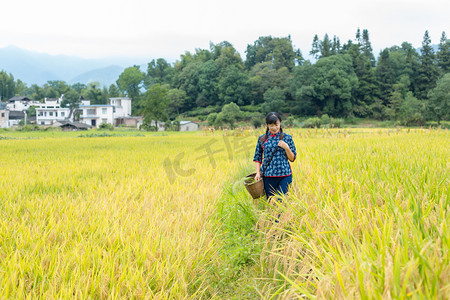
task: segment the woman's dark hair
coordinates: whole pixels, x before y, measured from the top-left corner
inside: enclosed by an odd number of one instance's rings
[[[281,123],[282,120],[280,115],[276,112],[271,112],[266,115],[266,125],[271,124],[276,124],[278,120]],[[267,126],[265,135],[262,136],[260,141],[263,143],[267,140],[269,131],[269,129]],[[284,135],[281,125],[280,126],[280,140],[283,139]]]
[[[282,120],[280,115],[276,112],[271,112],[266,115],[266,124],[276,124],[278,120],[279,121],[281,122]]]

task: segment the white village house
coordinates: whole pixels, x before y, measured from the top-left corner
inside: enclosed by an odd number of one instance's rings
[[[9,128],[9,110],[6,109],[6,103],[1,103],[0,101],[0,128]]]
[[[79,108],[83,111],[80,117],[82,123],[98,128],[103,123],[110,124],[114,126],[124,125],[127,126],[139,127],[143,121],[142,117],[131,116],[131,103],[132,99],[127,97],[120,97],[118,98],[110,98],[110,104],[90,104],[90,100],[83,100]]]
[[[55,122],[68,120],[69,121],[73,121],[73,115],[69,118],[70,112],[70,108],[61,108],[61,103],[64,96],[62,94],[60,98],[45,98],[44,103],[40,103],[36,110],[36,125],[54,125]]]
[[[7,103],[6,105],[6,109],[10,111],[25,111],[32,106],[39,106],[42,104],[38,101],[34,100],[30,100],[29,98],[22,96],[13,96],[15,97],[10,98]]]

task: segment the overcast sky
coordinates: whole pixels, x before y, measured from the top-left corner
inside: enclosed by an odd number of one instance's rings
[[[225,40],[234,45],[244,60],[247,44],[252,44],[258,37],[270,35],[277,37],[284,37],[290,35],[294,45],[306,56],[311,49],[312,39],[316,33],[321,40],[326,32],[331,38],[335,35],[339,37],[342,43],[354,38],[357,28],[368,29],[375,55],[383,48],[398,45],[405,41],[412,43],[414,47],[420,47],[425,30],[429,30],[433,45],[438,43],[443,30],[450,38],[450,1],[446,0],[312,0],[308,1],[294,0],[219,0],[162,0],[158,1],[146,0],[38,0],[3,0],[1,6],[2,15],[0,29],[0,47],[11,45],[46,53],[74,55],[89,58],[117,56],[132,57],[157,58],[161,57],[173,61],[186,51],[194,52],[196,48],[209,49],[209,42],[218,43]]]

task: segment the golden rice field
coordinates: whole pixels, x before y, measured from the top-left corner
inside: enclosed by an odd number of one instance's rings
[[[345,299],[450,298],[449,229],[450,187],[450,134],[443,130],[415,129],[407,130],[365,129],[303,130],[285,130],[293,136],[297,147],[298,158],[292,166],[294,179],[291,192],[280,205],[252,200],[243,188],[240,179],[253,169],[253,153],[259,131],[215,132],[214,137],[203,132],[159,134],[130,132],[113,132],[104,135],[54,132],[44,133],[0,132],[0,298],[151,299],[252,299],[341,298]],[[272,218],[279,213],[281,217],[278,223]]]

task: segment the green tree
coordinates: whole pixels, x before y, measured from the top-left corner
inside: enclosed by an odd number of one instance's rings
[[[234,66],[229,66],[225,71],[219,80],[218,85],[219,101],[223,104],[227,104],[233,102],[237,103],[239,105],[245,105],[250,104],[250,85],[248,77],[245,73]]]
[[[160,84],[172,84],[175,68],[163,58],[158,58],[157,60],[153,60],[148,64],[146,77],[144,81],[147,88],[149,88],[153,84],[159,83]]]
[[[313,39],[312,46],[312,47],[311,51],[309,53],[313,58],[318,59],[320,56],[320,41],[317,34],[316,33]]]
[[[81,100],[80,95],[75,89],[71,88],[64,96],[63,100],[61,104],[62,107],[66,107],[70,109],[69,114],[67,117],[68,119],[72,119],[71,118],[74,113],[77,108],[78,110],[80,103],[81,105]]]
[[[334,55],[340,53],[341,49],[340,39],[335,35],[333,38],[332,47],[331,51],[333,56]]]
[[[82,90],[81,95],[82,95],[84,99],[86,99],[90,100],[91,104],[107,104],[108,102],[108,95],[104,94],[104,93],[100,87],[100,86],[99,82],[92,82],[88,84],[86,88]]]
[[[438,50],[436,57],[437,57],[437,63],[441,70],[443,74],[450,72],[450,39],[448,39],[445,32],[442,32],[442,34]]]
[[[264,36],[266,37],[261,37],[252,45],[248,45],[246,52],[247,53],[245,65],[248,71],[249,70],[258,63],[267,62],[272,62],[276,69],[283,67],[289,68],[287,69],[291,71],[294,68],[298,53],[294,49],[290,36],[283,38],[274,38],[271,36]]]
[[[4,71],[0,71],[0,100],[3,100],[8,99],[14,96],[15,96],[16,86],[13,75],[12,74],[8,74]]]
[[[321,115],[325,113],[331,116],[347,116],[351,115],[353,106],[353,93],[357,85],[358,80],[353,68],[351,55],[346,54],[340,54],[320,59],[313,65],[306,65],[297,67],[294,73],[290,89],[295,101],[293,105],[293,112],[297,114],[314,115]]]
[[[184,106],[187,99],[187,96],[185,91],[184,90],[176,89],[171,89],[167,91],[167,96],[169,103],[168,110],[168,114],[170,118],[171,119],[175,119],[181,112],[181,110]]]
[[[392,62],[390,56],[389,50],[386,47],[381,53],[379,57],[377,66],[376,71],[376,75],[378,80],[378,84],[380,91],[380,96],[385,106],[389,103],[389,98],[393,90],[393,86],[396,81],[395,73]]]
[[[360,55],[358,63],[356,70],[356,74],[358,78],[358,87],[355,91],[355,104],[353,110],[356,116],[362,117],[366,117],[370,116],[371,112],[370,107],[376,100],[379,96],[378,82],[376,76],[375,69],[372,65],[371,61],[363,55]]]
[[[211,49],[214,61],[219,70],[220,74],[222,75],[228,67],[233,66],[237,67],[240,71],[244,69],[244,65],[241,57],[238,51],[228,42],[224,40],[224,42],[214,45],[215,44],[210,44]]]
[[[428,29],[424,35],[422,44],[420,60],[420,65],[418,66],[417,75],[415,82],[416,90],[416,94],[419,99],[426,99],[429,91],[435,87],[436,81],[438,77],[438,70],[436,62],[435,57],[434,51],[431,45],[431,40],[429,36]]]
[[[286,112],[284,108],[286,104],[286,100],[285,91],[281,89],[278,87],[273,87],[275,88],[268,89],[264,94],[264,102],[261,107],[264,114],[266,114],[273,111],[277,111],[280,113]]]
[[[332,43],[330,39],[329,38],[328,34],[325,34],[324,38],[320,43],[320,53],[321,53],[320,57],[328,57],[332,55]]]
[[[277,69],[269,62],[265,62],[254,65],[248,73],[249,78],[250,82],[251,92],[251,97],[253,104],[260,104],[264,102],[264,93],[269,89],[277,87],[281,89],[285,90],[289,88],[289,79],[291,74],[287,68],[283,68]]]
[[[409,92],[410,82],[409,76],[407,74],[403,74],[400,79],[399,82],[393,85],[393,91],[389,99],[388,109],[385,110],[388,116],[392,119],[399,120],[399,116],[400,110]]]
[[[412,92],[408,92],[400,108],[399,113],[399,117],[402,123],[403,124],[408,126],[415,125],[424,125],[424,120],[422,112],[423,110],[423,103],[415,97]]]
[[[121,74],[116,82],[118,87],[121,92],[125,93],[128,97],[132,98],[136,103],[139,99],[140,91],[145,75],[144,73],[140,71],[138,66],[132,66],[134,67],[129,67],[124,70]]]
[[[81,94],[83,90],[87,88],[87,85],[85,84],[80,83],[76,83],[72,85],[71,88],[75,90],[78,94]]]
[[[43,101],[45,97],[43,88],[37,85],[38,84],[33,84],[29,89],[28,93],[30,96],[30,98],[39,101]]]
[[[57,98],[64,94],[66,94],[70,89],[70,87],[66,82],[58,80],[54,80],[56,81],[48,81],[47,83],[52,92],[51,91],[52,94],[51,98]]]
[[[120,96],[120,92],[118,88],[115,84],[111,84],[108,90],[108,93],[109,97],[114,98],[118,97]]]
[[[217,115],[216,121],[218,117],[223,123],[228,123],[230,126],[232,130],[234,127],[235,122],[240,120],[241,118],[242,113],[239,107],[236,103],[231,102],[231,103],[224,105],[221,112]]]
[[[26,95],[28,89],[26,83],[22,82],[19,78],[16,83],[16,87],[15,92],[16,95]]]
[[[369,34],[367,29],[363,29],[362,42],[361,47],[362,53],[370,62],[372,67],[376,66],[375,65],[375,58],[372,51],[373,51],[372,48],[371,43],[369,39]]]
[[[169,100],[167,96],[168,92],[167,88],[162,86],[159,84],[154,84],[144,93],[143,98],[141,102],[141,112],[144,118],[144,123],[150,126],[152,121],[156,122],[156,126],[158,129],[158,121],[167,122],[168,120],[168,116],[167,109],[169,104]]]
[[[57,98],[61,96],[61,95],[55,87],[50,84],[48,82],[44,84],[42,88],[43,90],[44,98]]]
[[[429,101],[427,107],[433,119],[437,121],[440,125],[440,121],[444,119],[450,119],[450,73],[446,73],[441,79],[437,81],[437,84],[435,88],[429,92],[429,97],[428,95]]]

